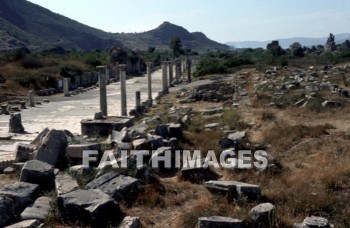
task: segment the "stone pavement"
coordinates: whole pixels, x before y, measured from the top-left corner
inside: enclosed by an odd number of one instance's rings
[[[50,103],[44,103],[35,107],[26,109],[21,112],[22,118],[22,123],[27,133],[25,134],[17,134],[13,136],[11,141],[1,140],[0,143],[0,161],[5,160],[4,156],[8,157],[16,147],[15,141],[32,141],[44,128],[48,127],[51,129],[64,129],[68,130],[74,134],[81,134],[81,127],[80,122],[82,119],[93,118],[95,113],[99,111],[99,89],[95,89],[70,97],[55,96],[49,97]],[[127,80],[127,106],[128,112],[135,107],[135,91],[141,91],[141,100],[144,101],[147,99],[147,76],[142,77],[137,77]],[[121,111],[120,96],[120,82],[107,85],[107,93],[108,115],[111,116],[120,115]],[[152,73],[152,95],[154,99],[161,90],[162,81],[161,80],[161,71],[159,70]],[[0,135],[4,135],[8,133],[9,117],[8,115],[0,115]],[[43,98],[37,97],[38,100]]]

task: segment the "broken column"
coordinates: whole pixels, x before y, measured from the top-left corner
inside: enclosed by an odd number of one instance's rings
[[[106,83],[107,82],[108,84],[110,77],[110,72],[107,65],[106,67],[105,67]]]
[[[186,62],[187,71],[188,77],[188,83],[191,83],[191,63],[192,63],[190,59],[187,59]]]
[[[63,78],[63,90],[64,96],[68,96],[69,94],[69,78]]]
[[[148,100],[150,103],[151,105],[152,103],[152,85],[151,70],[152,62],[147,62],[147,71],[148,87]]]
[[[9,122],[9,132],[12,133],[22,133],[24,132],[24,128],[21,121],[21,114],[19,113],[14,113],[12,114],[11,114]]]
[[[174,81],[173,72],[173,62],[171,61],[168,62],[169,66],[169,87],[173,86],[172,85],[173,79]]]
[[[107,97],[106,80],[106,66],[97,66],[98,75],[99,79],[100,100],[100,111],[102,112],[103,116],[107,116]]]
[[[124,64],[120,64],[119,67],[120,75],[121,93],[121,115],[123,116],[127,116],[127,108],[126,91],[126,65]]]
[[[28,93],[29,99],[29,105],[30,107],[34,107],[35,106],[34,93],[31,89]]]
[[[163,94],[169,93],[168,92],[168,86],[167,71],[167,62],[163,61],[162,66],[162,90]]]
[[[181,75],[181,64],[179,59],[178,58],[175,62],[175,73],[176,81],[179,82]]]
[[[141,109],[141,93],[140,91],[136,91],[135,94],[136,105],[135,107],[137,111],[140,111]]]

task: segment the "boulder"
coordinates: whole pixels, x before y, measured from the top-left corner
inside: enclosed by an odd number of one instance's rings
[[[213,216],[209,217],[200,217],[198,220],[198,228],[222,228],[243,228],[244,226],[243,221],[229,217]]]
[[[79,186],[76,180],[72,178],[69,174],[63,173],[59,173],[61,174],[56,175],[55,180],[55,184],[56,194],[59,195],[65,194],[70,192],[74,190],[79,187]]]
[[[0,191],[0,195],[3,195],[8,197],[12,199],[14,204],[14,211],[19,214],[30,204],[35,200],[39,193],[39,186],[36,184],[27,183],[23,182],[17,182],[13,184],[5,185]]]
[[[21,115],[21,113],[14,113],[10,115],[9,126],[9,132],[12,133],[22,133],[24,132],[24,128],[22,124]]]
[[[97,189],[91,189],[87,190],[78,190],[65,194],[57,196],[57,204],[60,212],[63,218],[70,221],[74,223],[77,221],[79,221],[85,225],[93,227],[107,227],[108,224],[114,224],[122,219],[122,215],[117,202],[107,194]]]
[[[228,139],[230,139],[234,141],[238,141],[243,140],[246,136],[246,132],[244,131],[240,131],[242,132],[238,132],[232,133],[228,135]]]
[[[313,227],[322,228],[328,228],[333,227],[329,224],[328,219],[321,217],[314,216],[310,216],[305,218],[303,224],[302,222],[302,227],[306,227],[315,228]]]
[[[52,189],[53,187],[55,177],[54,170],[53,166],[50,165],[44,162],[36,160],[32,160],[27,162],[26,162],[21,172],[20,179],[20,181],[39,185],[42,191],[43,190],[48,191]]]
[[[40,227],[41,223],[39,221],[35,219],[30,219],[32,220],[26,220],[13,224],[9,226],[4,227],[6,228],[35,228]]]
[[[82,165],[74,165],[76,166],[72,166],[69,168],[69,172],[72,173],[73,176],[84,176],[93,174],[94,170],[90,167],[85,167]]]
[[[177,124],[171,123],[173,124],[170,124],[168,128],[169,136],[170,138],[175,137],[173,138],[178,138],[178,139],[182,138],[183,134],[183,132],[181,124]]]
[[[63,169],[67,167],[66,148],[68,144],[68,136],[66,132],[67,131],[57,130],[51,130],[47,132],[47,133],[42,139],[36,155],[36,159],[47,163],[57,168]]]
[[[86,185],[84,189],[98,189],[102,191],[112,197],[118,202],[121,202],[123,199],[126,203],[130,204],[134,201],[137,196],[139,191],[138,186],[139,188],[139,180],[131,177],[122,175],[116,172],[109,172],[97,178]]]
[[[213,180],[217,180],[219,177],[219,175],[210,169],[209,165],[208,167],[192,167],[182,168],[179,175],[179,178],[184,181],[189,181],[192,183],[202,183],[206,181]]]
[[[136,217],[126,216],[118,226],[118,228],[140,228],[141,226],[140,220],[139,217]]]
[[[259,186],[241,182],[233,181],[209,181],[204,183],[205,187],[211,192],[215,194],[221,194],[226,195],[229,201],[231,201],[235,199],[238,200],[246,199],[249,200],[257,200],[260,198],[261,194],[261,190]]]
[[[11,222],[14,218],[15,217],[14,204],[12,199],[6,196],[1,196],[0,194],[0,227],[3,227]]]
[[[321,107],[328,108],[339,108],[343,106],[342,103],[335,101],[324,101],[321,105],[323,106]]]
[[[25,162],[33,159],[35,155],[36,146],[34,145],[19,143],[16,148],[15,155],[16,153],[16,159],[15,157],[16,162]]]
[[[24,210],[21,214],[21,220],[29,220],[33,219],[37,220],[41,222],[44,222],[49,213],[51,209],[51,207],[50,203],[51,199],[48,197],[40,197],[31,205]]]
[[[140,138],[142,139],[137,139],[132,141],[133,149],[136,150],[149,150],[150,148],[150,144],[148,140],[144,138]]]
[[[260,204],[251,209],[251,210],[249,213],[250,216],[255,223],[258,224],[259,228],[261,226],[272,226],[274,219],[274,212],[275,206],[270,203],[263,203],[261,204]]]
[[[66,152],[66,156],[70,158],[82,158],[83,152],[85,150],[100,150],[100,144],[98,143],[92,143],[88,144],[72,144],[67,147]]]
[[[163,138],[167,138],[169,136],[169,132],[168,125],[166,124],[160,124],[156,126],[155,131],[155,135],[158,135],[162,137]]]

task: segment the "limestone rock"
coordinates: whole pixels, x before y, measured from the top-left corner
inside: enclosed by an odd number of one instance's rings
[[[272,223],[274,215],[274,210],[275,206],[270,203],[264,203],[260,204],[251,209],[251,210],[249,213],[250,216],[254,222],[260,225],[272,225]]]
[[[63,174],[59,173],[61,174],[56,175],[55,180],[55,187],[57,195],[60,195],[68,193],[79,187],[79,186],[76,180],[72,178],[69,174]]]
[[[24,220],[28,220],[35,219],[39,221],[44,222],[47,216],[50,211],[51,207],[50,202],[51,199],[48,197],[40,197],[30,206],[25,209],[21,214],[21,219]]]
[[[32,160],[27,162],[26,162],[21,172],[20,179],[20,181],[39,185],[42,191],[43,190],[51,190],[53,187],[54,179],[55,177],[54,172],[54,168],[50,165],[44,162],[36,160]]]
[[[127,176],[122,175],[116,172],[109,172],[97,178],[86,185],[84,189],[100,189],[105,193],[109,195],[119,202],[123,200],[127,203],[132,203],[135,199],[137,195],[139,190],[138,191],[139,182],[137,179]]]
[[[22,133],[24,132],[24,128],[22,124],[21,115],[20,113],[14,113],[12,114],[11,114],[9,122],[9,132],[12,133]]]
[[[14,210],[14,204],[12,199],[6,196],[1,196],[0,194],[0,227],[2,227],[10,223],[14,218],[15,213]]]
[[[67,165],[66,152],[66,148],[68,144],[68,136],[66,132],[61,130],[53,130],[55,129],[48,131],[46,135],[42,137],[41,143],[38,149],[37,156],[36,154],[36,159],[47,163],[57,168],[64,169]]]
[[[244,227],[243,222],[242,220],[235,219],[228,217],[214,216],[210,216],[212,217],[202,217],[198,219],[198,228],[214,228],[218,227],[223,228],[242,228]]]
[[[9,226],[4,227],[6,228],[35,228],[40,227],[40,223],[39,221],[35,219],[30,219],[32,220],[25,220],[11,225]]]
[[[110,223],[114,224],[122,218],[121,212],[118,205],[116,201],[112,199],[109,195],[97,189],[92,189],[88,190],[78,190],[65,194],[58,196],[57,201],[58,207],[62,215],[62,217],[73,222],[79,221],[89,226],[94,227],[106,227]]]
[[[140,222],[139,217],[136,217],[126,216],[118,226],[118,228],[139,228],[141,227],[141,223]]]
[[[12,199],[14,204],[14,211],[19,214],[31,203],[34,201],[37,196],[39,192],[39,186],[36,184],[27,183],[23,182],[17,182],[13,184],[5,185],[0,191],[0,195],[3,195],[8,197]]]

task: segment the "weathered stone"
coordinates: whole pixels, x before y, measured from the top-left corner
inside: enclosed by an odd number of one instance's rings
[[[132,203],[137,195],[139,190],[138,191],[139,182],[137,179],[127,176],[125,176],[115,172],[109,172],[97,178],[86,185],[84,189],[99,189],[112,197],[119,202],[123,200],[128,203]]]
[[[40,197],[31,205],[24,210],[21,214],[21,219],[24,220],[29,220],[34,219],[44,222],[46,218],[50,211],[51,207],[50,203],[51,199],[48,197]]]
[[[58,168],[62,169],[66,167],[67,163],[66,154],[66,148],[68,144],[68,137],[65,131],[59,130],[51,130],[44,136],[43,136],[40,147],[38,149],[37,156],[36,154],[36,159],[47,163],[57,168]]]
[[[77,144],[69,145],[66,150],[66,156],[70,158],[82,158],[83,152],[85,150],[100,150],[100,144],[96,143],[93,143],[89,144]]]
[[[0,191],[0,195],[4,195],[12,199],[14,204],[14,211],[19,214],[36,198],[39,192],[39,186],[36,184],[27,183],[23,182],[17,182],[13,184],[5,185]]]
[[[132,143],[134,151],[135,150],[149,150],[150,148],[150,144],[148,140],[144,138],[139,139],[135,140]]]
[[[330,228],[331,226],[326,218],[314,216],[310,216],[312,217],[306,217],[303,222],[302,225],[303,227],[310,228]]]
[[[14,208],[14,204],[12,199],[6,196],[1,196],[0,194],[0,227],[3,227],[8,224],[14,219],[15,213]]]
[[[108,195],[100,190],[96,189],[91,189],[89,190],[78,190],[65,194],[61,195],[57,197],[57,201],[58,207],[62,215],[62,217],[73,222],[79,221],[83,223],[92,227],[106,227],[108,223],[114,224],[118,221],[120,221],[122,216],[117,202]]]
[[[3,170],[3,174],[12,174],[16,172],[14,168],[12,167],[8,167]]]
[[[234,199],[241,200],[239,199],[257,200],[259,199],[261,194],[261,190],[259,186],[235,181],[209,181],[204,184],[206,188],[210,191],[215,194],[218,194],[216,193],[227,195],[229,201],[231,201]]]
[[[223,125],[220,124],[222,123],[211,123],[209,124],[205,124],[205,128],[207,128],[212,129],[217,128]]]
[[[22,124],[21,115],[20,113],[14,113],[12,114],[11,114],[9,122],[9,132],[12,133],[22,133],[24,132],[24,128]]]
[[[118,228],[140,228],[141,226],[140,220],[139,217],[136,217],[126,216],[118,226]]]
[[[15,154],[16,154],[16,159],[14,159],[18,162],[25,162],[34,158],[35,154],[35,152],[36,146],[34,145],[19,143],[17,146]]]
[[[228,135],[228,139],[230,139],[234,141],[238,140],[239,141],[245,138],[246,136],[246,132],[244,131],[240,131],[242,132],[238,132],[232,133]]]
[[[339,108],[343,106],[342,103],[335,101],[325,101],[322,103],[322,107],[327,108]]]
[[[180,179],[185,181],[189,181],[193,183],[202,183],[206,181],[213,180],[217,180],[219,177],[219,175],[210,169],[209,165],[208,167],[187,167],[185,168],[183,167],[180,172]]]
[[[223,228],[243,228],[244,226],[243,221],[241,220],[235,219],[228,217],[214,216],[210,216],[212,217],[202,217],[198,219],[198,228],[214,228],[218,227]]]
[[[168,128],[169,136],[170,138],[174,137],[179,139],[182,138],[183,134],[182,128],[181,124],[177,124],[171,123],[173,124],[170,124]]]
[[[274,218],[274,210],[275,206],[270,203],[264,203],[260,204],[251,209],[251,210],[249,213],[250,216],[254,222],[260,225],[260,226],[265,225],[267,226],[272,225]]]
[[[179,142],[178,138],[170,138],[168,141],[168,146],[172,148],[174,150],[179,149]]]
[[[232,140],[227,138],[222,138],[219,142],[220,148],[223,149],[235,148],[236,144],[235,141]]]
[[[22,182],[26,182],[39,185],[42,191],[43,190],[51,190],[53,187],[55,175],[54,174],[54,168],[50,165],[44,162],[36,160],[32,160],[27,162],[26,162],[21,172],[20,179]]]
[[[169,132],[168,125],[166,124],[160,124],[156,126],[155,130],[155,134],[161,136],[163,138],[167,138],[169,136]]]
[[[69,172],[70,172],[75,175],[78,176],[90,175],[94,172],[92,168],[88,167],[84,167],[83,165],[74,165],[76,166],[72,166],[69,168]]]
[[[40,227],[40,223],[39,221],[35,219],[30,219],[32,220],[25,220],[11,225],[9,226],[4,227],[6,228],[35,228]]]
[[[55,187],[57,195],[60,195],[68,193],[79,187],[79,186],[76,180],[72,178],[69,174],[57,174],[55,178]]]

